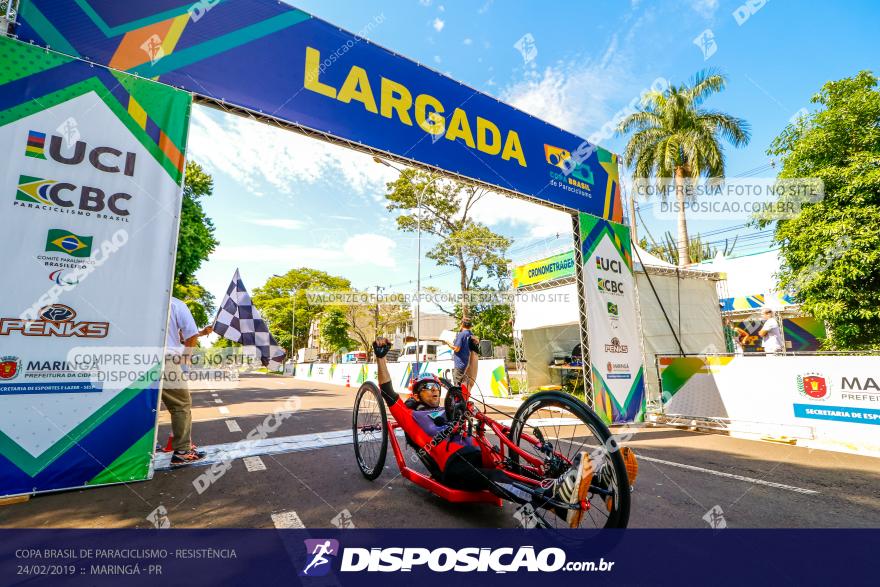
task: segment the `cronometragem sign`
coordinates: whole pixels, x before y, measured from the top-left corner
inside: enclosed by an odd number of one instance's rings
[[[0,143],[5,149],[0,165],[0,245],[4,252],[4,280],[0,306],[0,496],[146,479],[151,473],[159,383],[181,196],[184,157],[191,98],[186,92],[102,68],[5,37],[0,38]],[[129,370],[108,364],[107,348],[141,349],[139,366]]]
[[[115,0],[22,0],[16,31],[19,38],[135,74],[186,89],[202,96],[362,145],[521,194],[616,221],[622,218],[617,156],[574,135],[284,3],[273,0],[152,0],[120,2]],[[365,16],[364,26],[381,26],[381,13]]]

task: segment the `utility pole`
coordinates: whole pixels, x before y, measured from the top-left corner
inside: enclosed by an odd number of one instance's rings
[[[374,287],[376,291],[375,316],[375,328],[377,337],[381,335],[379,331],[379,293],[385,289],[378,285]]]

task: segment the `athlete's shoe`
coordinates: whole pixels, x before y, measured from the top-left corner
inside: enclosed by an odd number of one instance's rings
[[[566,520],[570,528],[577,528],[582,520],[584,511],[580,506],[586,498],[593,476],[593,468],[589,455],[585,452],[580,452],[573,460],[570,469],[555,481],[553,491],[554,497],[571,505],[577,505],[578,509],[567,509]]]
[[[174,452],[171,459],[171,466],[174,467],[189,465],[199,461],[205,458],[207,453],[203,451],[192,450],[184,452]]]

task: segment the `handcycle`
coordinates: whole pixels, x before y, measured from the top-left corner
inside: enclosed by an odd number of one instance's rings
[[[478,442],[484,463],[502,470],[520,491],[541,496],[531,511],[536,527],[565,527],[565,514],[568,509],[582,508],[581,525],[599,528],[622,528],[627,526],[630,509],[630,485],[627,465],[614,438],[606,425],[586,404],[573,396],[560,391],[545,391],[529,396],[509,421],[497,421],[479,409],[466,386],[456,387],[444,378],[439,378],[446,391],[445,408],[453,427],[448,434],[468,434]],[[386,406],[376,383],[366,381],[359,389],[354,402],[352,425],[355,456],[360,470],[365,478],[372,481],[379,477],[384,468],[389,442],[402,476],[447,501],[457,503],[485,503],[502,507],[503,500],[489,490],[470,491],[451,488],[409,466],[398,439],[398,431],[405,433],[399,421],[389,422]],[[585,450],[593,462],[594,475],[586,497],[578,504],[568,504],[546,497],[545,489],[570,468],[573,457]],[[507,414],[483,402],[485,409]],[[634,455],[629,466],[634,478]]]

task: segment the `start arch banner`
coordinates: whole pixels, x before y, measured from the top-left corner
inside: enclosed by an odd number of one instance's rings
[[[350,145],[375,149],[506,190],[620,222],[622,218],[617,155],[420,64],[277,0],[21,0],[16,30],[17,38],[191,91],[198,95],[346,141]],[[382,26],[385,15],[365,8],[363,34]]]
[[[191,95],[173,88],[116,72],[5,37],[0,37],[0,141],[5,153],[0,164],[0,243],[5,254],[0,302],[0,496],[146,479],[151,476],[160,378],[180,207],[184,159]]]

